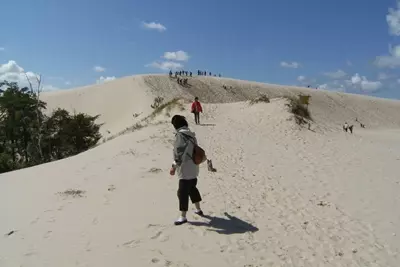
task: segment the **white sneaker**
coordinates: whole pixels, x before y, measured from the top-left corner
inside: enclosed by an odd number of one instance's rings
[[[187,223],[187,218],[183,217],[179,217],[179,219],[178,219],[173,223],[176,225],[181,225],[185,223]]]

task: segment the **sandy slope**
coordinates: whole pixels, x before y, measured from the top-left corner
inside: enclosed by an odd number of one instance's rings
[[[208,217],[203,219],[190,213],[190,224],[178,227],[171,225],[177,214],[176,177],[169,177],[173,131],[169,124],[150,125],[140,130],[119,137],[82,154],[61,161],[0,175],[0,233],[16,232],[0,237],[0,266],[265,266],[400,266],[400,216],[397,210],[400,205],[400,179],[399,175],[400,147],[399,116],[391,113],[400,107],[399,102],[327,92],[310,92],[314,95],[311,107],[316,122],[312,126],[313,131],[297,128],[285,107],[285,99],[275,99],[269,104],[264,103],[251,106],[245,102],[203,105],[206,111],[202,119],[204,126],[191,126],[217,169],[216,173],[207,172],[206,166],[202,166],[199,186],[204,199],[203,207]],[[163,76],[139,76],[112,83],[74,91],[54,93],[48,99],[64,107],[74,102],[76,110],[103,114],[108,127],[116,131],[130,125],[132,113],[141,105],[146,111],[154,95],[169,94],[151,87],[159,83],[170,85],[171,95],[181,92]],[[341,120],[354,116],[364,119],[368,129],[356,128],[354,136],[335,129]],[[71,188],[85,190],[83,197],[66,197],[57,193]],[[222,94],[218,102],[234,102],[236,94]],[[272,95],[288,89],[277,89],[266,85],[263,90]],[[94,105],[90,95],[109,100],[100,105]],[[119,83],[122,93],[110,92]],[[197,82],[223,82],[199,78]],[[244,87],[247,83],[225,80]],[[221,89],[210,87],[216,95]],[[170,120],[162,115],[157,120]],[[189,91],[182,96],[191,97]]]
[[[188,87],[179,86],[175,79],[171,79],[166,75],[140,75],[118,79],[107,83],[76,89],[44,93],[41,98],[48,103],[49,112],[58,107],[66,108],[71,111],[85,112],[93,115],[101,114],[100,121],[105,123],[102,132],[105,136],[114,135],[140,120],[150,112],[153,99],[157,96],[162,96],[167,100],[176,97],[192,100],[197,95],[203,103],[226,103],[243,101],[257,97],[261,93],[267,94],[271,98],[301,94],[308,94],[312,96],[311,110],[318,125],[325,130],[337,130],[346,120],[350,123],[355,123],[356,117],[370,128],[400,128],[399,102],[391,100],[312,89],[292,87],[213,77],[196,77],[190,78]],[[227,85],[227,89],[223,89],[223,85]],[[133,114],[141,114],[135,118]]]

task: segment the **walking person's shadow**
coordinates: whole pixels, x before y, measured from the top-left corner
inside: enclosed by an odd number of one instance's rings
[[[251,224],[244,221],[240,219],[225,212],[224,215],[228,218],[222,218],[214,216],[205,215],[201,217],[208,219],[208,222],[190,222],[191,225],[199,226],[203,226],[210,227],[209,231],[214,231],[220,234],[224,234],[228,235],[233,234],[239,234],[249,232],[257,232],[259,229]]]

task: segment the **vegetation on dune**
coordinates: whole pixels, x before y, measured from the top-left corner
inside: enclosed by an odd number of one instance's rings
[[[69,189],[63,192],[60,192],[57,194],[65,196],[70,196],[75,198],[79,197],[83,197],[83,196],[85,193],[85,191],[78,189]]]
[[[254,99],[250,100],[250,104],[252,105],[260,103],[270,103],[270,100],[268,96],[264,94],[261,94],[260,96]]]
[[[107,141],[109,141],[119,136],[127,133],[136,131],[148,126],[149,125],[155,125],[165,123],[161,121],[156,123],[151,123],[149,122],[164,111],[166,112],[165,115],[169,117],[170,116],[170,112],[175,108],[180,109],[178,110],[183,111],[185,109],[182,103],[179,102],[180,98],[175,98],[165,103],[163,97],[156,97],[153,102],[154,103],[150,106],[154,109],[152,113],[146,117],[137,122],[133,125],[123,130],[118,133],[107,138],[103,138],[103,143]]]
[[[289,111],[294,115],[296,123],[299,125],[309,124],[309,121],[313,121],[309,110],[307,106],[307,104],[302,103],[301,99],[300,98],[290,97],[285,97],[290,101],[286,104],[289,108]]]
[[[175,108],[179,108],[182,112],[184,110],[184,106],[178,101],[180,100],[179,98],[175,98],[167,102],[162,102],[164,101],[163,98],[159,97],[156,97],[152,106],[152,107],[155,109],[154,110],[149,117],[149,118],[153,118],[160,114],[165,110],[167,115]],[[153,107],[154,106],[157,102],[157,106],[156,107]],[[159,99],[162,99],[160,103],[159,100]]]
[[[46,109],[46,103],[39,99],[40,93],[40,81],[38,84],[38,88],[36,92],[31,88],[25,87],[21,88],[15,83],[5,81],[0,83],[0,127],[0,173],[6,172],[36,165],[72,156],[87,150],[95,145],[101,137],[99,130],[101,125],[94,123],[99,116],[91,116],[82,113],[72,114],[63,109],[57,109],[50,116],[46,116],[43,111]]]
[[[154,100],[152,105],[150,106],[154,109],[157,109],[161,104],[162,106],[163,101],[164,103],[164,98],[162,97],[156,97]]]

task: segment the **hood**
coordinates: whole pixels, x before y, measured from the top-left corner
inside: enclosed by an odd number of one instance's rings
[[[191,131],[190,130],[188,127],[184,127],[180,128],[176,131],[186,135],[193,137],[195,137],[195,133]]]

